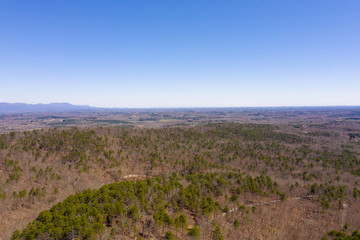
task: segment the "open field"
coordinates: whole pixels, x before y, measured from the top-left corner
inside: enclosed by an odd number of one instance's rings
[[[299,107],[287,108],[275,107],[273,108],[211,108],[179,109],[130,109],[87,111],[40,113],[0,114],[0,133],[15,131],[52,128],[52,127],[63,128],[75,126],[82,127],[113,126],[126,128],[139,127],[162,127],[193,126],[207,123],[226,122],[252,123],[267,124],[286,124],[301,129],[308,126],[314,127],[318,124],[336,127],[350,125],[356,126],[360,121],[360,107]]]

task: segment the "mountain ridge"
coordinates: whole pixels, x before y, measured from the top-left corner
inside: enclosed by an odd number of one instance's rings
[[[99,109],[101,108],[94,107],[87,105],[75,105],[68,103],[65,102],[61,103],[54,103],[44,104],[40,103],[38,104],[18,103],[14,103],[0,102],[0,114],[3,113],[30,113],[51,112],[66,112],[70,111],[87,110],[92,110]]]

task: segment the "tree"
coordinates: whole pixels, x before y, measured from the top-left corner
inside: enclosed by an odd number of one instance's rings
[[[198,226],[196,224],[193,228],[189,229],[188,234],[188,236],[192,236],[193,238],[198,239],[200,238],[200,230]]]
[[[280,198],[281,201],[285,201],[286,199],[286,194],[285,193],[281,193],[279,194]]]
[[[167,231],[169,232],[166,232],[164,239],[165,237],[165,240],[176,240],[176,238],[173,232],[171,231]]]
[[[179,218],[180,224],[181,224],[182,232],[183,233],[184,226],[187,226],[187,218],[185,214],[181,214]]]
[[[222,240],[224,239],[222,235],[220,227],[217,225],[216,225],[214,230],[212,231],[211,238],[214,240]]]
[[[355,199],[359,198],[360,192],[357,188],[354,188],[353,191],[353,196]]]
[[[234,227],[237,228],[240,226],[240,222],[236,219],[234,222]]]
[[[12,234],[11,240],[16,240],[20,239],[21,232],[19,230],[15,230],[17,231],[14,231],[13,236]]]

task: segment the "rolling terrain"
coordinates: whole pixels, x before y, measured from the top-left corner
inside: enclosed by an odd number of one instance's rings
[[[285,111],[279,114],[269,111],[260,111],[255,120],[251,119],[255,113],[224,112],[231,120],[214,123],[217,113],[208,114],[206,121],[182,126],[142,127],[136,126],[124,128],[121,123],[114,123],[109,126],[73,126],[49,127],[37,130],[2,133],[0,140],[0,239],[54,239],[275,239],[319,239],[325,235],[330,239],[339,233],[326,234],[333,230],[344,230],[347,235],[360,228],[360,199],[360,145],[359,141],[360,129],[356,111],[340,109],[334,112],[327,111],[301,113],[294,111]],[[186,117],[190,113],[167,112],[168,117],[154,117],[158,121],[162,119],[174,119],[174,115]],[[207,115],[202,111],[190,114],[197,115]],[[277,121],[273,116],[282,116]],[[323,119],[324,114],[331,117]]]

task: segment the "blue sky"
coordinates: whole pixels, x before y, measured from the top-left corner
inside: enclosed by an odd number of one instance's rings
[[[15,102],[38,103],[65,102],[105,107],[225,107],[343,105],[360,105],[360,0],[349,0],[255,1],[198,0],[130,1],[30,1],[2,0],[0,4],[0,102]]]

